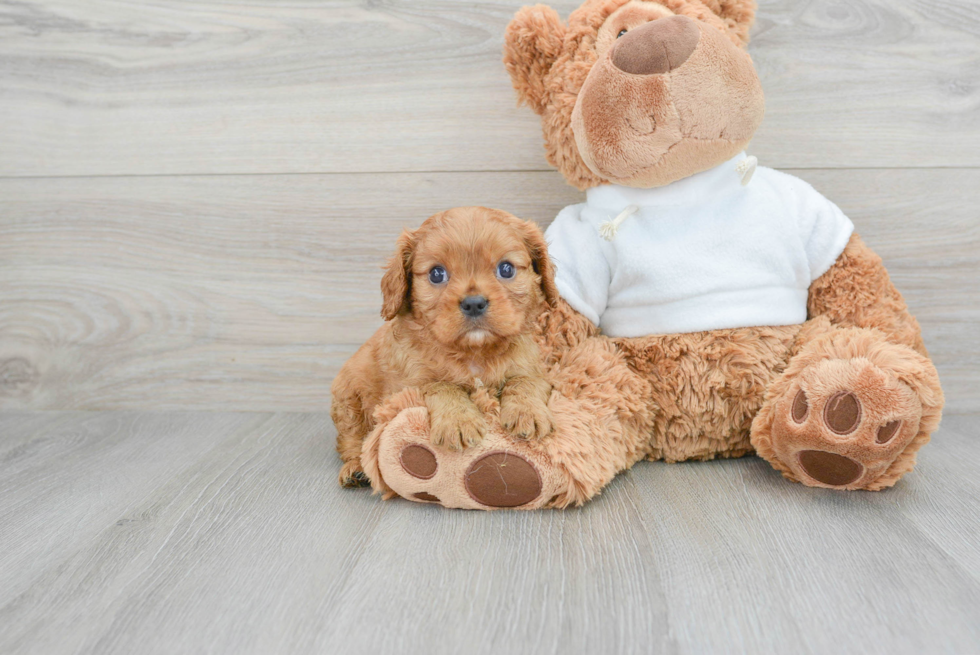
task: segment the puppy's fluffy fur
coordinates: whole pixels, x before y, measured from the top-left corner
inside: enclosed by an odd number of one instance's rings
[[[552,431],[552,419],[546,403],[552,387],[545,381],[532,328],[545,303],[556,306],[558,295],[544,237],[538,227],[502,211],[478,207],[456,208],[430,217],[416,230],[403,232],[381,282],[383,301],[382,316],[388,321],[344,365],[332,386],[332,416],[338,431],[337,447],[344,464],[338,479],[343,486],[363,486],[369,483],[359,462],[362,441],[373,427],[373,410],[381,400],[405,387],[414,386],[423,390],[430,415],[432,445],[458,450],[478,443],[486,432],[483,416],[470,399],[469,392],[480,384],[499,391],[502,423],[509,432],[520,438],[538,438]],[[482,295],[488,302],[484,315],[470,318],[461,309],[463,299]],[[429,272],[442,266],[448,274],[448,280],[433,284]],[[514,275],[508,279],[497,273],[502,261],[513,265]]]

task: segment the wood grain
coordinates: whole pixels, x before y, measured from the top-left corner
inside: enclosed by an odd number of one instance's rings
[[[980,586],[976,573],[980,552],[976,539],[962,530],[936,529],[921,518],[929,514],[950,518],[965,504],[974,513],[971,474],[957,477],[951,461],[978,449],[975,436],[965,450],[961,439],[946,440],[951,432],[966,429],[968,435],[977,435],[975,415],[950,418],[920,455],[918,468],[887,493],[843,493],[788,484],[767,463],[759,459],[674,466],[642,463],[630,471],[636,505],[656,509],[656,517],[642,524],[651,541],[661,546],[656,553],[671,607],[685,608],[671,614],[673,633],[680,643],[698,642],[700,652],[738,652],[883,653],[895,647],[902,652],[974,652],[980,642]]]
[[[7,653],[285,653],[342,652],[457,653],[844,652],[879,653],[972,652],[980,641],[980,549],[968,525],[939,527],[936,519],[975,515],[978,501],[970,475],[955,466],[978,458],[977,415],[950,417],[921,455],[918,469],[886,493],[831,493],[786,482],[760,459],[684,464],[640,463],[582,510],[492,513],[456,511],[398,500],[386,503],[362,490],[343,490],[336,486],[332,428],[326,414],[90,413],[45,412],[39,425],[35,414],[0,413],[0,450],[8,438],[38,445],[0,458],[0,580],[16,582],[0,585],[0,651]]]
[[[980,496],[980,478],[976,474],[976,461],[970,454],[976,446],[979,420],[973,415],[947,415],[943,418],[943,430],[934,437],[928,457],[921,460],[924,466],[922,476],[909,476],[905,492],[916,501],[902,505],[902,515],[937,546],[949,559],[957,564],[975,580],[980,582],[980,541],[976,537],[975,522],[960,518],[976,513],[971,503]]]
[[[0,176],[529,170],[546,170],[538,120],[529,109],[518,107],[500,58],[504,27],[524,0],[473,3],[460,0],[402,0],[370,2],[302,0],[288,3],[227,3],[213,1],[25,0],[0,4]],[[776,167],[980,166],[980,20],[971,0],[813,0],[763,0],[751,49],[769,100],[766,120],[754,143],[754,153]],[[564,18],[579,2],[552,2]]]
[[[380,269],[399,231],[442,209],[462,204],[499,206],[546,225],[561,207],[582,198],[553,172],[294,176],[238,176],[0,180],[4,209],[0,223],[0,406],[39,409],[178,408],[316,411],[327,407],[330,381],[342,363],[380,324]],[[824,170],[796,172],[843,206],[869,244],[880,253],[923,326],[928,345],[940,369],[951,411],[980,409],[980,348],[975,337],[980,318],[980,234],[975,207],[980,206],[980,170]]]
[[[0,0],[0,653],[273,653],[342,652],[459,653],[976,652],[980,646],[980,542],[976,540],[978,422],[980,397],[980,22],[973,0],[761,0],[751,51],[768,95],[767,117],[750,150],[764,163],[798,174],[841,205],[885,262],[921,323],[947,392],[947,416],[913,472],[887,493],[832,493],[786,483],[761,459],[679,465],[640,463],[580,511],[521,513],[454,512],[337,488],[332,424],[324,412],[336,370],[380,323],[379,269],[400,230],[452,205],[494,205],[547,225],[560,208],[582,198],[544,163],[539,124],[528,108],[518,108],[499,57],[504,26],[524,0],[254,1]],[[566,17],[579,1],[550,2]],[[150,409],[154,412],[21,411]]]
[[[149,494],[219,445],[203,435],[221,434],[230,437],[241,431],[253,431],[269,417],[261,414],[205,413],[193,421],[172,422],[166,416],[88,413],[37,413],[22,415],[3,414],[0,450],[0,522],[4,527],[0,536],[0,549],[4,554],[4,565],[0,571],[0,586],[10,598],[28,591],[35,584],[38,568],[56,564],[74,552],[73,548],[113,523],[117,528],[134,519],[120,519]],[[28,429],[20,419],[42,417],[47,420]]]

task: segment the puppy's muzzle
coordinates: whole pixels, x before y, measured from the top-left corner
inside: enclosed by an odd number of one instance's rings
[[[484,296],[469,296],[460,301],[460,310],[466,317],[474,319],[483,316],[487,310],[489,302]]]

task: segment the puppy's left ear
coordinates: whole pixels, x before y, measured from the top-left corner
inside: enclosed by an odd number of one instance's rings
[[[531,256],[533,269],[541,277],[541,285],[547,304],[552,307],[556,307],[559,299],[559,293],[555,284],[553,266],[547,251],[547,244],[543,234],[538,226],[533,222],[525,221],[522,229],[526,246]]]
[[[396,250],[387,263],[385,272],[382,278],[381,285],[383,300],[381,314],[385,321],[391,320],[401,313],[410,311],[412,272],[411,274],[412,257],[415,246],[414,232],[404,230],[397,240]]]

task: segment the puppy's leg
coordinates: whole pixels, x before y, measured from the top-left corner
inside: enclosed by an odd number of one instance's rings
[[[354,394],[339,396],[335,393],[331,408],[331,415],[337,429],[337,450],[343,463],[338,478],[339,484],[344,487],[362,487],[367,486],[371,483],[361,467],[360,456],[363,441],[369,431],[369,426],[359,398]]]
[[[520,439],[537,439],[549,435],[553,428],[553,417],[547,404],[553,387],[541,377],[521,375],[508,379],[501,394],[501,423],[510,434]]]
[[[440,382],[426,387],[424,394],[430,420],[430,441],[434,446],[447,448],[451,450],[460,450],[480,443],[485,436],[486,426],[483,415],[470,398],[466,391],[456,384]]]
[[[338,479],[342,487],[364,487],[370,484],[369,478],[363,471],[360,459],[362,443],[372,428],[371,419],[372,406],[365,402],[365,394],[375,378],[373,362],[366,347],[359,350],[342,368],[331,387],[332,402],[331,407],[331,415],[337,430],[337,438],[336,447],[343,463]]]

